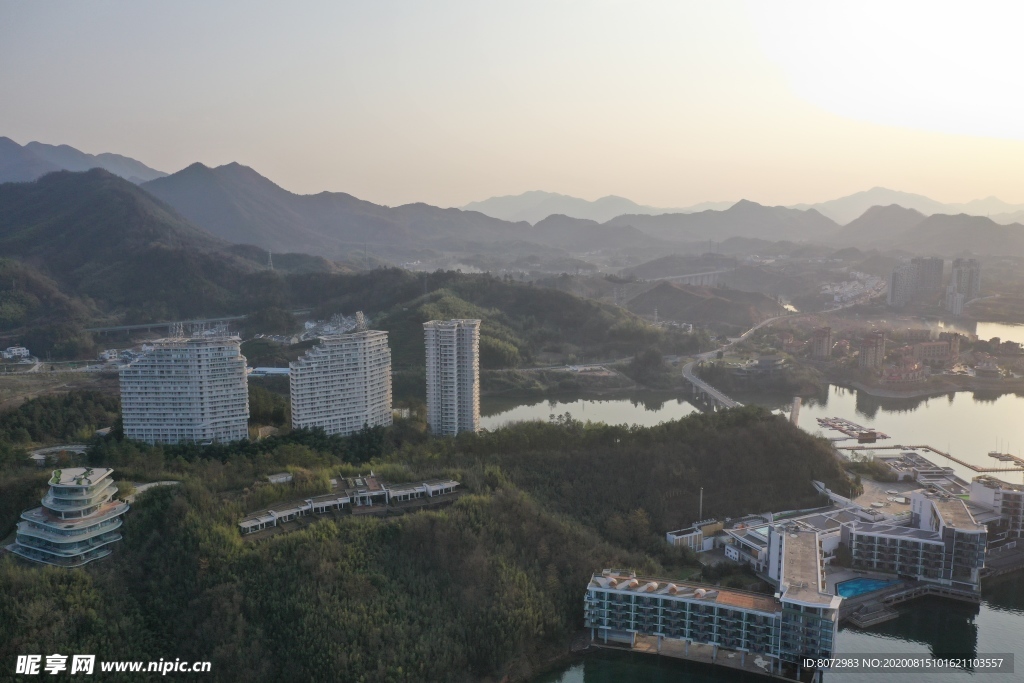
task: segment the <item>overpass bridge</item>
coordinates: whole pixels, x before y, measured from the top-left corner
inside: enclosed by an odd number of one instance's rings
[[[698,377],[693,371],[694,367],[699,361],[692,361],[683,366],[682,375],[691,384],[694,394],[706,402],[710,404],[713,409],[741,407],[743,404],[729,397]]]

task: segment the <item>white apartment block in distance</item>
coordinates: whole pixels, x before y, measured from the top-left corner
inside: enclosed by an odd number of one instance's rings
[[[426,356],[427,422],[435,435],[454,435],[463,431],[478,431],[480,423],[479,396],[479,358],[480,320],[457,319],[444,321],[431,321],[424,323]]]
[[[128,438],[152,443],[204,443],[237,441],[248,438],[249,407],[245,356],[241,355],[239,338],[232,336],[194,338],[169,338],[152,342],[153,349],[120,371],[120,386],[124,434]]]
[[[347,435],[367,427],[387,426],[392,424],[391,356],[387,332],[373,330],[320,337],[320,343],[290,365],[290,386],[292,425],[295,429],[321,427],[329,434]]]

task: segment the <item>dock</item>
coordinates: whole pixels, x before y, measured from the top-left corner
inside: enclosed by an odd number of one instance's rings
[[[1012,467],[980,467],[962,460],[931,446],[925,445],[895,445],[893,446],[837,446],[842,450],[854,451],[869,450],[875,451],[882,450],[908,451],[917,450],[927,451],[953,461],[973,471],[980,473],[1007,472],[1024,472],[1024,460],[1015,459],[1019,463]]]
[[[817,423],[822,428],[840,432],[849,438],[858,438],[862,433],[873,432],[876,440],[881,440],[891,438],[882,432],[865,427],[846,419],[837,417],[830,417],[828,418],[817,418]]]

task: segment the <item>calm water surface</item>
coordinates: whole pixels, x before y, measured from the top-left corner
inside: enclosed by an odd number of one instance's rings
[[[1015,653],[1018,673],[1003,675],[965,671],[953,674],[829,674],[825,680],[846,683],[942,683],[1024,681],[1024,572],[986,583],[981,607],[938,600],[919,601],[900,607],[901,618],[864,631],[852,627],[840,629],[836,653],[920,654],[934,656]],[[998,449],[1024,456],[1024,397],[965,392],[922,399],[875,398],[858,391],[831,386],[823,397],[804,401],[798,425],[812,433],[820,431],[816,417],[842,417],[886,433],[893,437],[877,445],[931,445],[977,465],[992,465],[997,462],[987,456],[988,451]],[[511,421],[544,419],[569,412],[576,419],[647,425],[682,417],[696,410],[684,397],[672,398],[651,392],[637,392],[624,398],[598,399],[575,396],[556,400],[484,399],[482,405],[484,427],[493,428]],[[701,683],[756,680],[739,673],[640,654],[615,652],[594,654],[536,678],[534,683]],[[745,396],[735,398],[779,410],[789,410],[787,397]],[[1024,326],[982,327],[978,329],[983,338],[996,336],[1017,341],[1005,328],[1013,327],[1024,342]],[[940,464],[951,466],[968,479],[976,473],[940,458]],[[1006,480],[1022,482],[1021,475],[1002,475]]]

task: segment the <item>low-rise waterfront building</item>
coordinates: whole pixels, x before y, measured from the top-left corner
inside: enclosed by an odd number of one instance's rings
[[[799,671],[805,657],[832,657],[838,625],[838,614],[842,598],[827,592],[817,532],[793,528],[780,535],[780,546],[774,558],[779,585],[775,596],[686,582],[640,577],[632,572],[607,569],[591,578],[584,600],[584,619],[594,641],[635,645],[637,635],[656,636],[660,645],[664,638],[704,644],[768,658],[772,661],[772,672]]]
[[[23,512],[17,527],[16,542],[7,548],[16,555],[35,562],[64,567],[77,567],[111,554],[110,545],[122,539],[119,530],[122,524],[121,518],[129,509],[128,504],[115,499],[117,489],[111,477],[113,470],[105,468],[72,468],[54,471],[49,481],[49,491],[41,501],[42,506]]]
[[[999,519],[990,529],[991,540],[996,541],[1024,538],[1024,485],[1008,483],[989,475],[974,477],[971,483],[970,492],[970,501],[986,507],[999,514]]]
[[[981,572],[984,568],[988,539],[988,528],[979,521],[964,500],[943,491],[920,489],[909,493],[912,517],[908,525],[880,523],[854,522],[844,527],[843,541],[850,549],[853,567],[878,571],[976,593],[980,590]]]

